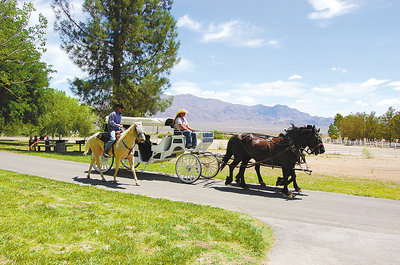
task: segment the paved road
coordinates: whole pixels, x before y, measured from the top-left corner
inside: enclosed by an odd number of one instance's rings
[[[182,183],[176,176],[154,174],[143,172],[137,174],[142,186],[136,187],[130,173],[126,170],[120,170],[117,185],[110,182],[101,182],[99,174],[93,174],[90,180],[86,178],[87,164],[22,155],[5,152],[0,152],[0,168],[17,172],[35,175],[82,185],[90,185],[113,190],[179,201],[183,201],[219,207],[244,213],[254,216],[271,225],[276,235],[276,244],[269,256],[269,264],[372,264],[400,264],[400,202],[391,200],[369,198],[321,192],[305,191],[293,199],[289,200],[280,195],[273,186],[261,190],[256,186],[250,186],[251,190],[246,191],[234,186],[225,186],[222,180],[200,180],[191,185]],[[113,172],[105,177],[111,181]]]

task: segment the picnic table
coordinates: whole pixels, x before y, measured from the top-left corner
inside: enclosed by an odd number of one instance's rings
[[[37,147],[39,152],[42,146],[43,147],[44,147],[46,152],[51,152],[53,148],[54,153],[55,152],[58,152],[63,153],[67,151],[67,147],[72,146],[72,144],[67,144],[67,141],[69,140],[61,139],[57,139],[59,140],[53,139],[48,139],[44,140],[39,140]]]
[[[82,152],[81,147],[83,144],[84,146],[86,141],[84,140],[76,140],[75,143],[78,144],[79,144],[79,152]]]

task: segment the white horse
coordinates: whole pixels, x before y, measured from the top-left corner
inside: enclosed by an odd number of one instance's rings
[[[121,159],[127,158],[137,186],[139,186],[139,184],[133,164],[134,156],[132,151],[134,147],[136,138],[141,143],[145,141],[146,139],[144,131],[141,122],[131,125],[127,130],[122,133],[120,137],[113,145],[108,151],[108,155],[115,157],[115,169],[114,178],[113,182],[116,183],[116,176],[119,168],[119,164]],[[100,164],[99,157],[104,151],[104,142],[97,137],[99,133],[97,133],[89,137],[85,145],[85,156],[91,148],[93,155],[93,157],[89,168],[87,177],[90,178],[90,175],[93,164],[96,162],[98,168],[100,169]],[[103,181],[106,181],[101,170],[100,170],[100,174]]]

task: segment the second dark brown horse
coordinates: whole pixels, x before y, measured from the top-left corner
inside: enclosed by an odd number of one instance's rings
[[[310,125],[303,127],[297,127],[293,125],[286,132],[278,137],[269,138],[264,136],[250,133],[233,135],[229,140],[226,153],[223,159],[221,170],[225,167],[231,157],[234,156],[233,161],[229,166],[229,175],[226,180],[225,184],[230,184],[233,180],[233,171],[236,166],[241,163],[239,172],[236,177],[239,184],[242,188],[247,188],[244,178],[244,172],[250,160],[253,159],[256,161],[255,166],[260,185],[265,185],[260,174],[260,165],[278,166],[282,168],[283,179],[282,183],[284,187],[282,191],[284,195],[292,197],[287,186],[291,181],[296,191],[301,190],[297,184],[294,169],[295,164],[299,161],[302,152],[309,148],[308,152],[316,155],[325,152],[325,150],[319,132],[315,127]],[[289,183],[289,176],[293,176]]]

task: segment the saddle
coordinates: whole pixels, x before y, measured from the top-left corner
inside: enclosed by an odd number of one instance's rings
[[[97,137],[99,139],[105,143],[106,143],[110,140],[110,136],[109,132],[102,132],[98,134]],[[120,135],[120,134],[118,131],[116,134],[116,142],[119,139]]]

